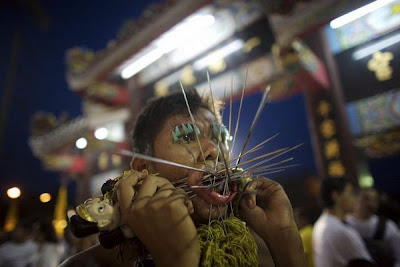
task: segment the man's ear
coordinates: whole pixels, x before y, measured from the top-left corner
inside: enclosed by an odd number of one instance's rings
[[[130,163],[130,165],[133,171],[134,170],[139,171],[139,172],[143,170],[148,168],[149,166],[149,162],[146,160],[137,158],[133,158]]]

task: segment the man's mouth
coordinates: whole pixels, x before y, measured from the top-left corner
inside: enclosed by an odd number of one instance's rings
[[[203,182],[203,173],[199,172],[189,172],[188,183],[191,187],[194,192],[210,205],[225,205],[232,201],[237,194],[238,186],[236,182],[231,182],[227,183],[222,180],[225,178],[218,177],[214,177],[206,178]]]

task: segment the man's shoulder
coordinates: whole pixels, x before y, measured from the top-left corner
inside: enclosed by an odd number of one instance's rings
[[[328,214],[322,214],[316,222],[313,229],[315,230],[313,231],[319,231],[330,232],[334,231],[341,230],[344,228],[344,225],[340,220],[333,216]]]
[[[327,239],[331,241],[337,241],[341,242],[345,239],[354,238],[353,229],[346,225],[337,218],[331,215],[324,214],[320,217],[314,226],[313,235],[316,235],[323,239]]]
[[[385,230],[386,228],[385,236],[400,235],[400,230],[397,225],[394,221],[390,219],[386,219],[386,225]],[[386,233],[387,231],[387,235]]]

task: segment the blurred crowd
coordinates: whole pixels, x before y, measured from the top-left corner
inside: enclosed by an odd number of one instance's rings
[[[320,189],[319,196],[321,210],[316,221],[312,210],[301,207],[294,208],[294,216],[302,239],[308,267],[365,266],[400,267],[400,233],[399,228],[400,222],[399,217],[400,213],[399,205],[390,199],[388,195],[373,188],[355,188],[349,179],[336,179],[323,179]]]
[[[400,267],[400,233],[399,229],[400,221],[399,217],[400,213],[399,206],[394,204],[387,195],[372,188],[365,188],[361,189],[354,187],[350,180],[342,179],[326,179],[322,181],[319,192],[320,207],[316,213],[315,209],[294,206],[294,216],[302,239],[308,267],[369,266]],[[97,236],[93,235],[83,239],[76,239],[67,226],[63,238],[57,238],[50,219],[42,219],[34,221],[23,220],[18,223],[13,231],[9,233],[0,232],[0,267],[27,267],[48,267],[57,266],[67,258],[98,243]]]
[[[62,261],[75,254],[92,246],[97,243],[97,237],[93,236],[80,240],[75,237],[67,227],[62,238],[57,238],[51,219],[30,220],[26,219],[18,222],[14,230],[8,233],[0,232],[0,267],[51,267],[58,266]]]

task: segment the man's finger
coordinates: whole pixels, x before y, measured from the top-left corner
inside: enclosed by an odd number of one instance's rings
[[[146,202],[146,203],[142,203],[140,204],[144,205],[155,195],[158,189],[164,186],[169,184],[173,187],[172,185],[167,179],[155,176],[149,175],[144,180],[142,185],[137,193],[135,200],[136,203],[141,202]],[[148,201],[143,201],[146,200]]]
[[[174,192],[175,188],[172,184],[168,183],[167,183],[162,186],[158,188],[156,192],[152,198],[151,201],[156,201],[160,199],[168,197]]]
[[[248,208],[253,209],[256,205],[257,189],[258,189],[260,185],[260,181],[258,180],[253,180],[248,184],[243,192],[242,198],[241,202],[243,203],[244,202]]]
[[[119,204],[122,209],[125,209],[129,207],[136,193],[133,187],[141,180],[143,180],[145,176],[146,178],[146,173],[137,172],[133,172],[133,173],[126,177],[125,177],[118,181],[116,185],[116,190]]]
[[[189,214],[191,214],[195,211],[194,210],[193,204],[188,194],[182,189],[177,189],[170,195],[172,196],[181,197],[183,201],[185,206],[187,207]]]

